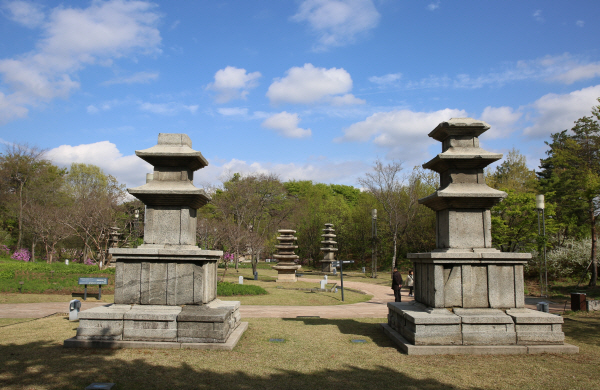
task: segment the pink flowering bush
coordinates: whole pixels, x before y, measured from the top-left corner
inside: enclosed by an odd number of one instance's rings
[[[92,259],[88,258],[84,261],[85,266],[86,265],[95,265],[95,263]]]
[[[28,249],[23,249],[23,248],[14,252],[11,258],[17,260],[23,261],[25,262],[29,262],[31,258],[31,254]]]
[[[233,253],[225,252],[223,256],[223,259],[227,262],[232,262],[234,259],[234,255]]]

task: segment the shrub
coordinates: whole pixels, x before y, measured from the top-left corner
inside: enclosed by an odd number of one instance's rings
[[[23,248],[14,252],[12,256],[10,257],[13,259],[23,261],[28,263],[31,258],[31,254],[28,249],[23,249]]]
[[[268,293],[265,289],[259,286],[251,285],[244,285],[236,284],[228,282],[218,282],[217,287],[217,295],[220,296],[248,295],[263,295]]]
[[[95,264],[94,260],[93,260],[89,258],[87,258],[84,262],[85,265],[95,265]]]
[[[560,278],[574,276],[578,276],[589,266],[591,251],[591,238],[578,241],[572,240],[567,240],[563,246],[547,251],[546,255],[546,259],[549,277]],[[526,272],[530,275],[537,275],[540,269],[540,263],[543,269],[543,254],[533,251],[531,260],[526,268]]]
[[[10,250],[7,245],[0,245],[0,256],[9,256],[10,254]]]

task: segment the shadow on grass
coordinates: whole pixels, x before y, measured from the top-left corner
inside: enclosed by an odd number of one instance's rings
[[[600,324],[598,320],[600,317],[600,313],[595,313],[590,315],[586,313],[579,313],[566,316],[564,316],[564,326],[563,330],[565,335],[580,343],[594,345],[600,347]]]
[[[49,389],[82,389],[94,382],[115,382],[117,389],[223,389],[231,390],[242,389],[309,389],[313,388],[334,389],[395,389],[400,388],[423,389],[447,389],[452,387],[433,379],[417,379],[386,367],[379,366],[369,369],[350,366],[339,369],[315,369],[309,373],[282,369],[263,374],[255,374],[257,368],[250,367],[243,371],[228,371],[226,367],[215,365],[215,370],[196,367],[192,364],[183,361],[177,366],[168,366],[150,362],[144,356],[156,356],[160,354],[176,355],[180,351],[133,350],[134,355],[139,354],[139,358],[123,359],[115,357],[116,351],[110,350],[68,349],[58,345],[44,342],[34,342],[24,345],[3,345],[0,357],[0,377],[2,377],[2,388],[26,388],[41,387]],[[214,354],[227,353],[239,359],[239,353],[231,352],[213,352]],[[205,353],[206,360],[211,359],[211,353]]]
[[[358,336],[364,338],[368,341],[370,340],[378,346],[383,347],[396,347],[383,332],[379,323],[371,323],[361,322],[351,319],[330,319],[308,318],[284,318],[283,321],[303,322],[305,325],[314,326],[333,325],[338,327],[340,333],[350,335]]]

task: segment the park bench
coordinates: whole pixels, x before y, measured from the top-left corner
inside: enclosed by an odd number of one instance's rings
[[[101,298],[101,286],[103,285],[107,285],[108,283],[108,278],[104,277],[98,278],[89,277],[85,277],[83,278],[79,278],[78,283],[80,285],[84,285],[84,302],[87,298],[87,286],[90,285],[98,285],[99,289],[98,298],[99,301]]]

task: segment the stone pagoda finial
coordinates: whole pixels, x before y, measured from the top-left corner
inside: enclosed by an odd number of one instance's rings
[[[484,167],[502,158],[502,154],[489,152],[480,148],[478,137],[490,128],[487,123],[470,118],[453,118],[440,124],[428,135],[442,143],[442,152],[422,166],[437,172],[440,176],[440,187],[432,194],[418,201],[437,212],[436,251],[498,251],[492,248],[491,235],[491,219],[490,208],[507,196],[505,192],[496,190],[486,185],[484,177]]]
[[[188,135],[182,134],[161,133],[158,137],[158,144],[148,149],[136,151],[136,155],[154,166],[154,171],[145,184],[139,187],[127,189],[129,193],[142,201],[147,207],[144,228],[144,243],[140,248],[156,248],[177,245],[196,247],[196,210],[206,204],[209,200],[203,190],[196,188],[193,184],[193,172],[208,165],[208,163],[201,153],[192,149],[192,143]]]
[[[276,239],[280,242],[276,247],[279,253],[273,256],[278,260],[278,264],[272,267],[274,269],[278,271],[278,282],[297,282],[296,271],[302,267],[293,262],[299,258],[293,251],[299,247],[294,244],[297,239],[294,235],[296,232],[295,230],[281,229],[278,231],[279,235]]]
[[[338,243],[333,240],[336,236],[335,234],[334,225],[330,223],[325,223],[325,229],[322,229],[324,234],[320,235],[325,239],[320,243],[325,247],[320,249],[325,253],[324,258],[321,262],[322,266],[322,272],[332,272],[333,269],[332,264],[335,259],[335,252],[339,250],[333,246]]]

